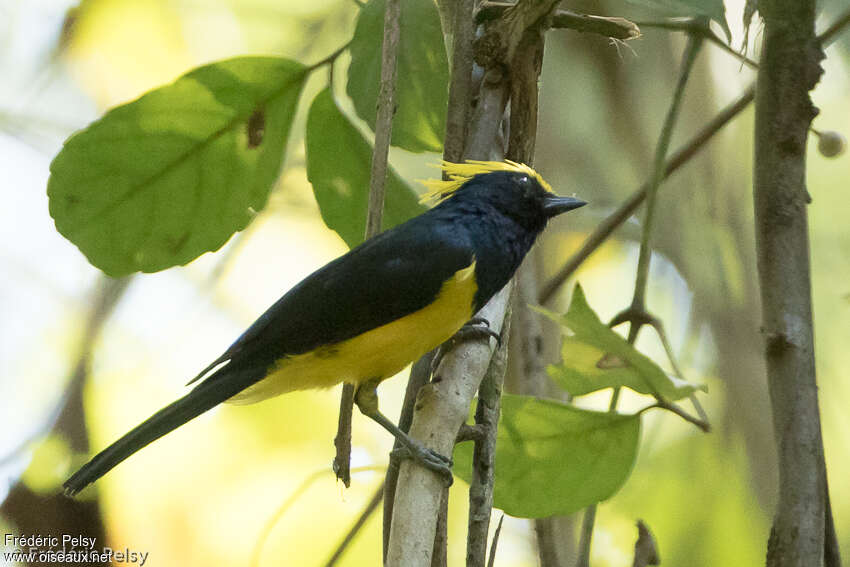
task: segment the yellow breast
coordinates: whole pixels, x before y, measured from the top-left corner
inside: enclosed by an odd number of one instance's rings
[[[475,265],[474,260],[469,266],[457,272],[444,283],[435,301],[425,307],[406,316],[347,340],[335,344],[322,346],[312,351],[280,360],[267,377],[231,398],[229,402],[242,404],[255,402],[287,392],[305,389],[330,387],[342,382],[356,383],[373,378],[385,379],[399,372],[407,365],[452,336],[473,314],[473,299],[478,287],[474,278]]]

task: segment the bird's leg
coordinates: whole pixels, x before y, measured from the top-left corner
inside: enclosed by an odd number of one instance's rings
[[[412,458],[423,466],[442,475],[447,480],[447,485],[451,485],[453,480],[451,469],[452,460],[426,447],[403,431],[379,411],[376,387],[380,380],[372,379],[359,384],[355,393],[355,403],[362,414],[370,418],[379,424],[394,436],[401,445],[400,450],[394,451],[393,456],[397,458]]]
[[[497,347],[501,347],[501,335],[490,328],[488,319],[480,317],[473,317],[458,330],[453,336],[438,347],[437,352],[433,359],[431,368],[432,374],[435,373],[444,356],[459,344],[466,341],[473,340],[495,338],[497,342]]]

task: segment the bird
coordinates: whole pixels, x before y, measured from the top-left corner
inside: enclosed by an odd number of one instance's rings
[[[450,474],[450,461],[408,436],[378,410],[377,385],[452,337],[509,281],[551,218],[587,204],[578,198],[558,196],[540,174],[527,165],[510,161],[468,161],[461,163],[441,162],[444,179],[426,181],[425,200],[435,203],[431,209],[373,237],[309,275],[275,302],[226,350],[188,383],[199,382],[183,397],[160,410],[93,457],[63,484],[65,495],[73,496],[143,447],[223,402],[251,403],[296,390],[330,387],[343,382],[355,385],[355,402],[361,412],[391,432],[414,459],[430,469]]]

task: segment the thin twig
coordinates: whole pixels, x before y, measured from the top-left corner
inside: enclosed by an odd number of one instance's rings
[[[649,323],[655,330],[661,342],[675,375],[682,380],[686,379],[676,359],[676,357],[661,320],[657,318],[653,318]],[[693,393],[689,395],[689,400],[694,407],[702,421],[708,423],[709,419],[698,398]]]
[[[384,19],[380,84],[377,102],[377,111],[375,129],[375,144],[372,157],[370,183],[365,234],[366,240],[380,233],[385,197],[385,185],[387,172],[389,147],[391,138],[394,103],[396,66],[400,29],[401,0],[387,0]],[[344,384],[341,396],[338,430],[334,441],[337,452],[334,461],[334,471],[347,488],[350,483],[351,426],[354,398],[354,385]]]
[[[443,487],[441,495],[434,540],[432,547],[431,567],[448,567],[448,509],[449,487]]]
[[[638,38],[641,34],[639,27],[627,19],[618,17],[606,17],[576,13],[568,10],[556,10],[552,17],[552,28],[567,29],[584,33],[591,33],[619,40],[629,40]],[[476,23],[483,23],[500,17],[511,4],[502,2],[487,2],[482,4],[476,15]]]
[[[838,33],[844,31],[847,26],[850,25],[850,8],[840,16],[825,30],[817,36],[817,40],[825,47],[833,41]]]
[[[646,216],[642,229],[641,242],[634,294],[631,306],[613,319],[611,323],[629,320],[630,324],[627,342],[633,345],[642,326],[654,318],[645,311],[645,296],[651,256],[651,233],[658,189],[664,177],[667,169],[665,161],[673,131],[683,99],[685,87],[700,49],[703,39],[700,34],[691,33],[688,39],[673,97],[657,143],[652,175],[646,191],[647,199]],[[583,522],[578,567],[588,567],[596,509],[595,503],[586,510]],[[621,390],[619,386],[614,388],[609,405],[609,412],[615,412]],[[691,422],[690,416],[676,406],[676,410],[669,408]],[[659,405],[674,406],[656,394]]]
[[[507,365],[508,341],[510,336],[511,322],[510,304],[509,304],[501,334],[502,344],[496,351],[491,359],[488,369],[481,383],[475,415],[475,423],[483,434],[474,442],[472,479],[470,483],[466,566],[471,567],[484,567],[487,553],[487,544],[492,508],[495,477],[495,459],[497,432],[503,383]]]
[[[537,300],[541,304],[549,303],[557,291],[584,261],[604,243],[618,227],[624,223],[644,201],[649,183],[645,183],[604,220],[597,227],[585,241],[583,245],[543,287]],[[714,135],[718,132],[752,102],[755,93],[754,86],[749,86],[738,99],[719,112],[708,124],[671,156],[665,165],[664,174],[665,179],[695,156]]]
[[[372,497],[355,522],[346,534],[325,565],[325,567],[333,567],[342,557],[349,545],[360,531],[372,515],[377,509],[383,498],[384,486],[383,481],[378,487]]]
[[[350,40],[338,48],[333,52],[329,55],[308,67],[308,71],[312,71],[322,66],[332,64],[344,51],[348,49],[352,41]]]
[[[711,427],[708,422],[689,414],[677,405],[658,396],[655,403],[638,411],[639,414],[650,409],[657,408],[669,411],[677,415],[686,421],[694,425],[706,433],[711,432]]]
[[[543,287],[538,300],[540,304],[548,303],[557,291],[584,261],[604,243],[618,227],[624,223],[642,203],[646,196],[648,184],[644,184],[636,191],[615,211],[602,222],[587,239],[582,246]],[[750,85],[737,99],[719,112],[708,124],[672,155],[665,165],[664,175],[665,179],[695,156],[704,145],[728,123],[739,114],[755,99],[755,85]],[[816,38],[825,47],[834,41],[836,35],[850,25],[850,11],[847,11]]]
[[[497,525],[491,544],[489,554],[489,558],[487,563],[487,567],[493,567],[495,562],[495,557],[502,528],[504,519],[504,514],[502,514]]]
[[[377,107],[374,148],[371,167],[370,187],[365,238],[370,238],[380,233],[385,197],[385,186],[388,162],[388,155],[391,138],[394,110],[396,64],[400,34],[400,26],[401,4],[400,0],[387,0],[384,22],[380,86],[377,102]]]
[[[471,107],[473,56],[472,41],[474,34],[472,19],[474,0],[458,0],[453,8],[454,16],[452,34],[452,70],[450,79],[443,158],[447,161],[455,163],[462,161],[467,135],[469,111]]]
[[[579,548],[579,552],[576,567],[589,567],[589,562],[591,545],[597,507],[595,504],[586,508],[584,513],[580,535]]]
[[[333,470],[337,478],[342,481],[346,488],[350,486],[351,479],[350,473],[351,437],[355,386],[349,383],[345,383],[342,388],[341,395],[337,434],[334,439],[334,443],[336,452],[333,462]]]
[[[673,128],[677,120],[686,85],[702,43],[702,36],[695,34],[690,34],[688,40],[678,81],[674,92],[673,99],[667,114],[657,146],[654,162],[652,175],[647,190],[646,216],[643,225],[642,235],[634,295],[631,307],[645,309],[645,295],[652,249],[650,244],[658,189],[665,176],[665,161],[672,135]]]
[[[689,18],[684,20],[636,21],[635,24],[644,28],[652,28],[685,32],[691,34],[698,34],[741,62],[753,69],[758,69],[758,63],[740,53],[731,47],[719,37],[701,20],[697,18]]]

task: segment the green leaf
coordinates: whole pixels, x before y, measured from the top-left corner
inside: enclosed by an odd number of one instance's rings
[[[258,210],[262,209],[280,169],[296,105],[307,74],[305,67],[291,60],[267,57],[245,57],[227,60],[197,68],[172,83],[149,92],[132,102],[113,109],[88,127],[70,138],[52,163],[48,190],[50,212],[58,231],[76,245],[94,265],[113,277],[137,271],[150,272],[188,263],[204,252],[218,250],[234,232],[243,229]]]
[[[698,389],[706,390],[704,386],[694,384],[668,375],[650,359],[638,351],[618,334],[600,321],[598,317],[588,304],[581,286],[576,285],[568,312],[561,316],[541,308],[534,308],[572,332],[564,336],[562,344],[562,363],[550,366],[547,371],[565,390],[576,396],[611,387],[624,386],[643,394],[658,394],[669,400],[677,400],[688,396]]]
[[[727,37],[727,41],[731,42],[731,33],[726,19],[725,8],[723,0],[628,0],[631,2],[659,12],[664,15],[687,17],[707,17],[717,22],[722,28]]]
[[[528,518],[539,518],[557,514],[569,514],[610,497],[622,486],[630,474],[636,458],[640,432],[640,416],[607,412],[599,412],[581,409],[554,401],[504,394],[502,398],[502,408],[498,431],[495,461],[494,505],[512,516]],[[458,444],[454,453],[454,472],[469,483],[472,467],[472,442]]]
[[[448,65],[439,15],[434,0],[401,0],[400,35],[397,60],[397,76],[395,84],[395,105],[397,110],[393,122],[392,144],[413,152],[441,151],[445,130],[445,120],[448,96]],[[352,100],[357,113],[374,131],[380,79],[385,0],[371,0],[361,8],[350,49],[351,61],[348,72],[347,93]]]
[[[315,97],[308,114],[306,140],[307,175],[311,183],[324,221],[328,227],[336,231],[351,248],[363,241],[368,203],[372,149],[370,144],[338,108],[329,89],[325,89]],[[386,229],[401,223],[426,210],[419,202],[415,192],[389,167],[386,183],[386,194],[382,226]]]

